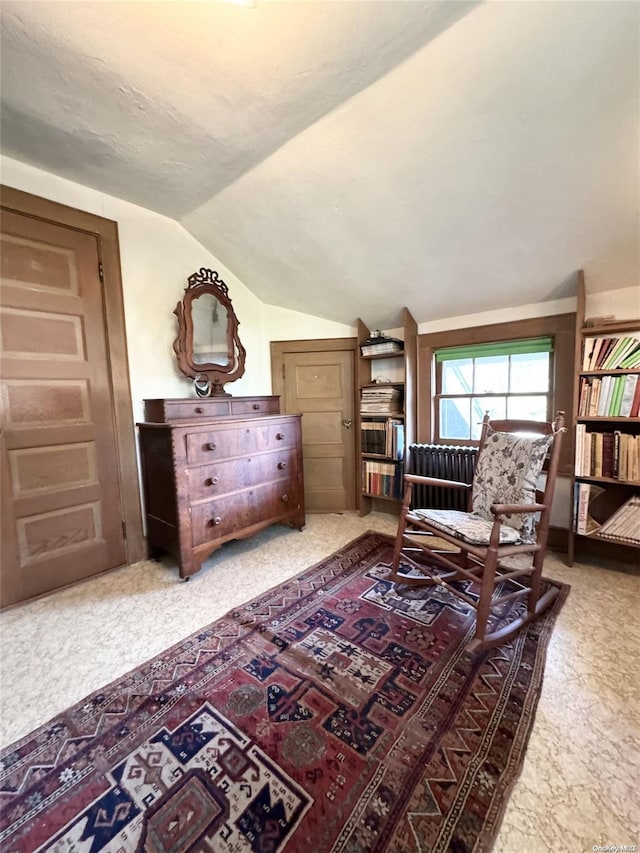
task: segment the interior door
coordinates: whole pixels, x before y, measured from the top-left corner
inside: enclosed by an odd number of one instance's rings
[[[356,509],[355,483],[354,408],[354,374],[353,351],[284,352],[284,392],[283,409],[287,412],[301,412],[305,495],[305,502],[307,510],[333,512]]]
[[[2,542],[0,576],[0,603],[5,606],[126,563],[122,502],[100,270],[97,236],[9,210],[3,212],[1,227],[1,264],[0,335],[2,414]]]

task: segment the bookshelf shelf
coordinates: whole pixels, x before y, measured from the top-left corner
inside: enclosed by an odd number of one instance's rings
[[[640,320],[627,320],[590,325],[584,318],[586,300],[583,273],[579,273],[577,314],[578,326],[575,351],[575,378],[573,417],[575,428],[575,456],[572,480],[572,524],[569,532],[568,563],[573,564],[576,549],[581,541],[597,541],[606,546],[640,548]]]
[[[614,417],[600,416],[578,416],[576,420],[580,423],[619,423],[631,425],[635,423],[640,424],[640,419],[618,416]]]

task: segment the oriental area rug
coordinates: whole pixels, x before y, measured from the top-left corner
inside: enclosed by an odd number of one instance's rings
[[[510,790],[521,769],[541,687],[546,649],[555,619],[569,588],[564,585],[552,608],[509,643],[471,658],[464,649],[474,630],[468,607],[439,588],[417,588],[402,595],[387,578],[394,540],[370,531],[298,576],[252,600],[98,692],[5,750],[1,756],[0,845],[4,853],[44,850],[59,853],[221,851],[225,853],[343,853],[489,850],[496,836]]]

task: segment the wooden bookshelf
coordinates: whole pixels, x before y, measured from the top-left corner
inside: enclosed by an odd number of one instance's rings
[[[380,508],[389,511],[388,506],[399,507],[402,496],[404,462],[408,446],[415,441],[416,425],[417,324],[408,309],[404,307],[402,315],[402,350],[379,354],[367,354],[367,348],[361,349],[362,344],[370,338],[370,328],[360,318],[357,323],[358,332],[359,354],[357,369],[358,398],[356,402],[356,422],[359,439],[359,513],[366,516],[375,506],[378,500],[385,502]],[[361,400],[371,392],[372,398],[379,389],[397,389],[402,402],[389,411],[362,411]],[[382,452],[371,452],[371,445],[367,443],[365,434],[371,426],[382,434],[378,448]],[[391,373],[389,381],[374,382],[373,363],[377,374]]]
[[[619,548],[640,550],[640,510],[637,505],[640,494],[640,418],[638,414],[638,395],[640,391],[640,366],[633,357],[637,347],[632,343],[626,343],[628,354],[624,355],[625,339],[640,339],[640,320],[615,321],[598,324],[585,319],[586,298],[583,274],[580,270],[578,282],[577,323],[575,354],[575,382],[573,406],[573,421],[575,432],[575,453],[571,492],[572,508],[568,547],[568,563],[573,564],[577,548],[583,553],[587,552],[589,540],[611,546],[611,557],[620,556]],[[632,360],[632,365],[624,365],[625,360]],[[616,346],[623,355],[616,354]]]

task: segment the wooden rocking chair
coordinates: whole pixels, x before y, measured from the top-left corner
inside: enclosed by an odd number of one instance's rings
[[[558,412],[553,423],[509,420],[490,421],[488,414],[484,416],[473,484],[406,474],[404,499],[395,544],[390,580],[401,586],[439,585],[477,610],[475,635],[467,649],[472,653],[495,646],[511,638],[548,608],[559,592],[554,586],[541,595],[541,577],[548,536],[549,520],[564,425],[564,412]],[[422,484],[469,490],[468,511],[411,508],[413,485]],[[510,600],[527,597],[526,611],[504,626],[489,627],[492,610]],[[477,600],[452,584],[468,579],[481,587]],[[544,491],[537,491],[537,484],[546,456],[549,460]],[[449,551],[428,542],[435,537],[455,547]],[[507,581],[505,585],[494,599],[495,588]]]

